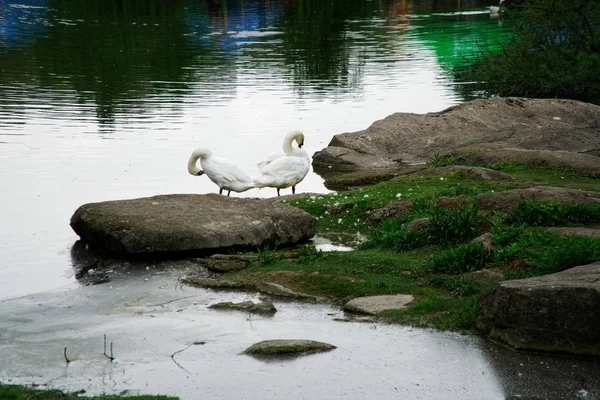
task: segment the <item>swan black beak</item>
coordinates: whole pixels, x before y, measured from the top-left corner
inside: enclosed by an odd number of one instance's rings
[[[302,148],[303,144],[304,143],[301,143],[297,145],[299,146],[297,147]]]
[[[205,171],[201,170],[197,173],[197,176],[200,176],[204,174],[204,172]]]

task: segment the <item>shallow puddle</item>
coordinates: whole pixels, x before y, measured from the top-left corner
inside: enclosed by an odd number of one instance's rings
[[[344,313],[332,305],[274,301],[278,311],[273,317],[256,316],[241,312],[209,310],[208,305],[223,301],[264,300],[259,294],[201,289],[180,285],[181,269],[166,263],[159,266],[113,268],[110,282],[0,301],[1,360],[0,379],[3,383],[38,384],[73,391],[83,389],[90,395],[127,392],[177,395],[184,399],[225,399],[335,398],[381,399],[385,398],[460,399],[471,398],[502,399],[516,395],[538,398],[574,398],[599,391],[600,364],[588,361],[519,353],[489,343],[477,337],[378,323],[338,322]],[[260,360],[239,354],[253,343],[269,339],[310,339],[334,344],[338,349],[325,353],[284,359]]]

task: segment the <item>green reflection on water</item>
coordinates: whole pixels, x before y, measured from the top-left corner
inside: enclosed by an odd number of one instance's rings
[[[437,63],[452,66],[475,54],[480,42],[494,42],[507,28],[485,15],[455,14],[469,7],[483,9],[484,1],[333,0],[258,1],[98,0],[74,1],[70,0],[15,0],[14,4],[33,7],[8,7],[3,18],[8,24],[7,34],[0,35],[0,90],[1,104],[9,109],[25,102],[45,101],[93,104],[98,121],[111,124],[116,113],[141,113],[153,104],[142,102],[146,98],[159,96],[167,104],[176,104],[189,96],[206,97],[214,104],[234,97],[241,70],[275,75],[291,82],[296,90],[320,93],[353,92],[362,84],[365,63],[381,64],[381,73],[385,73],[385,66],[406,59],[426,48],[432,50]],[[65,95],[65,90],[74,92],[74,97]]]

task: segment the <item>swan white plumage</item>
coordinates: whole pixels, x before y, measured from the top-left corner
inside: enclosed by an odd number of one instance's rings
[[[205,174],[216,184],[220,187],[219,194],[222,194],[223,190],[227,190],[229,195],[231,191],[239,192],[243,192],[255,187],[253,180],[239,167],[227,159],[213,156],[211,151],[206,148],[199,148],[194,150],[188,162],[188,172],[193,175],[198,176]],[[201,170],[197,165],[197,160],[200,160]]]
[[[298,131],[292,131],[286,135],[283,141],[283,148],[284,154],[271,154],[263,161],[257,164],[257,166],[261,175],[253,180],[257,188],[268,187],[272,187],[277,188],[277,194],[280,195],[280,189],[292,186],[292,193],[295,193],[295,186],[302,181],[309,171],[310,165],[310,161],[307,153],[301,148],[304,143],[304,136],[302,132]],[[292,148],[293,141],[296,141],[298,148]]]

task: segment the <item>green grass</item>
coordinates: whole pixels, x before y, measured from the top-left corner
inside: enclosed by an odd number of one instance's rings
[[[226,274],[226,279],[250,283],[262,281],[277,282],[297,291],[324,297],[337,305],[357,296],[399,293],[412,294],[416,299],[408,309],[385,313],[384,318],[394,322],[459,331],[473,331],[479,309],[477,298],[489,285],[475,282],[469,278],[469,272],[487,268],[498,268],[508,279],[521,278],[555,272],[573,266],[600,260],[600,239],[562,236],[536,226],[544,224],[587,224],[599,220],[598,206],[562,205],[531,200],[524,201],[511,212],[481,212],[472,201],[477,194],[517,188],[520,181],[559,186],[572,183],[598,186],[600,180],[559,169],[528,166],[516,163],[497,163],[491,166],[515,177],[517,181],[478,181],[458,172],[435,177],[405,176],[360,189],[294,200],[286,202],[312,213],[318,220],[318,235],[358,247],[354,252],[320,252],[308,247],[298,249],[298,259],[290,261],[279,256],[277,250],[263,249],[259,254],[262,261],[245,270]],[[392,201],[410,200],[412,204],[410,213],[374,223],[370,214]],[[492,253],[479,244],[470,243],[473,238],[490,227],[496,251]],[[465,196],[462,205],[449,209],[441,208],[435,203],[440,196]],[[425,229],[410,232],[405,228],[414,218],[429,217],[429,223]],[[358,237],[366,238],[359,247],[355,241]]]
[[[488,257],[488,253],[479,242],[471,242],[462,244],[457,247],[432,255],[429,262],[430,269],[436,273],[459,274],[484,269]]]
[[[525,224],[535,226],[541,226],[580,225],[600,223],[600,204],[578,204],[574,203],[568,204],[564,204],[556,201],[548,202],[539,201],[534,198],[524,199],[510,212],[510,219],[513,224]]]
[[[527,277],[544,275],[561,271],[575,266],[588,264],[593,262],[600,261],[600,238],[572,235],[559,235],[546,229],[522,225],[516,228],[505,227],[495,228],[501,239],[494,242],[500,246],[494,256],[496,262],[503,263],[518,258],[526,260],[525,266],[516,271],[509,271],[504,275],[508,279],[518,279]]]
[[[177,397],[159,396],[152,395],[134,396],[107,396],[89,397],[81,395],[84,391],[72,393],[66,393],[58,390],[50,389],[43,390],[36,388],[32,388],[24,386],[14,385],[5,385],[0,382],[0,400],[73,400],[77,399],[102,400],[120,399],[135,400],[174,400],[178,399]]]

